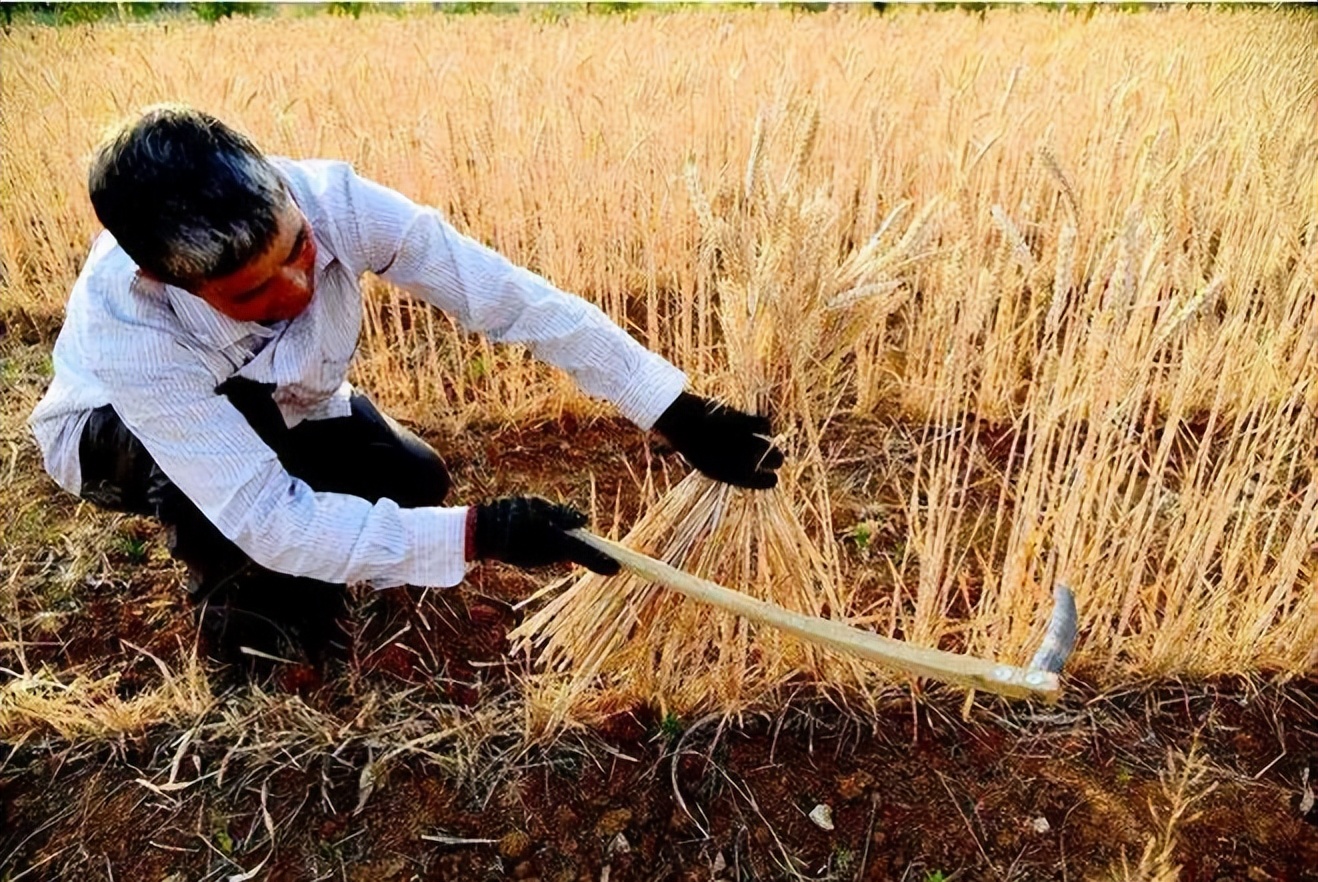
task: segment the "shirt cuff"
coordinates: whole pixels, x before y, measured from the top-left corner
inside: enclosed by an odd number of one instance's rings
[[[663,413],[677,398],[687,385],[688,378],[685,373],[655,353],[647,352],[641,365],[624,388],[622,393],[614,403],[622,414],[643,430],[649,430]]]
[[[407,584],[424,587],[452,587],[462,582],[466,575],[465,545],[467,514],[468,506],[455,507],[426,507],[400,510],[412,552],[412,570],[407,579]]]

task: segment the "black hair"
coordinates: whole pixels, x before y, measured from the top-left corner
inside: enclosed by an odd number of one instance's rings
[[[97,217],[139,267],[163,281],[186,287],[231,273],[268,249],[278,232],[278,215],[289,197],[278,174],[251,140],[207,113],[182,105],[159,105],[150,108],[107,138],[98,148],[89,173],[89,194]]]

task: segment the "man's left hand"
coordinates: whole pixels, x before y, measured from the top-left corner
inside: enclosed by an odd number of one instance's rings
[[[770,423],[766,416],[749,414],[684,391],[653,425],[691,465],[713,479],[745,488],[766,489],[776,486],[778,477],[775,471],[783,464],[783,454],[770,440]]]

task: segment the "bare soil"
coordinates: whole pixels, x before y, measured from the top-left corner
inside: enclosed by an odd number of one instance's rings
[[[23,745],[8,758],[0,787],[4,827],[0,848],[13,871],[35,870],[35,878],[176,879],[221,878],[270,858],[259,878],[274,880],[345,879],[747,880],[789,878],[789,867],[805,878],[885,880],[980,879],[1106,879],[1126,856],[1133,866],[1170,811],[1163,785],[1168,750],[1185,750],[1195,740],[1215,787],[1179,825],[1173,855],[1184,880],[1304,880],[1318,878],[1318,823],[1299,812],[1303,771],[1318,766],[1318,683],[1284,690],[1253,691],[1238,684],[1146,688],[1115,699],[1072,700],[1061,710],[1033,715],[996,706],[978,711],[965,723],[947,702],[897,703],[863,719],[797,706],[720,730],[716,722],[674,732],[640,708],[597,739],[532,755],[489,780],[459,783],[443,771],[407,762],[394,767],[359,813],[358,757],[341,766],[285,767],[256,786],[216,788],[160,800],[136,783],[142,767],[161,762],[151,739],[66,760],[63,751]],[[821,830],[807,815],[819,803],[830,806],[834,830]],[[264,812],[277,832],[273,852],[265,844]],[[212,769],[223,750],[217,746],[199,752]]]
[[[1318,785],[1318,679],[1277,685],[1256,681],[1139,683],[1116,695],[1075,679],[1059,707],[1030,706],[980,698],[964,717],[958,693],[932,690],[914,700],[903,691],[872,714],[799,700],[733,721],[661,719],[652,708],[634,707],[597,732],[573,735],[546,749],[516,751],[519,730],[490,736],[479,763],[460,772],[414,756],[389,763],[363,801],[363,770],[374,757],[369,744],[337,752],[332,742],[245,775],[242,768],[173,792],[146,788],[173,759],[179,732],[161,726],[108,744],[71,744],[40,730],[13,737],[0,761],[0,879],[218,880],[261,868],[252,878],[274,880],[741,880],[795,878],[846,880],[1081,880],[1122,878],[1123,860],[1133,873],[1148,844],[1166,842],[1185,882],[1318,880],[1318,813],[1305,791]],[[355,592],[352,656],[322,671],[292,666],[263,688],[346,723],[359,713],[363,694],[411,689],[415,700],[472,710],[514,703],[518,660],[509,660],[506,636],[520,615],[512,606],[551,576],[488,565],[456,591]],[[158,668],[144,651],[177,668],[185,662],[196,635],[177,569],[164,552],[158,525],[80,509],[37,475],[33,451],[22,449],[11,466],[42,505],[72,519],[100,519],[104,561],[77,591],[53,600],[46,587],[54,558],[25,548],[26,536],[6,527],[7,562],[19,583],[5,629],[53,610],[61,622],[56,633],[23,642],[26,668],[122,673],[116,689],[125,697],[159,681]],[[476,427],[459,438],[431,438],[452,467],[457,501],[531,491],[589,507],[595,493],[598,529],[635,519],[637,474],[652,468],[660,483],[685,471],[676,458],[621,421],[564,421],[516,430]],[[881,482],[857,461],[839,464],[839,528],[881,515]],[[1179,818],[1169,788],[1188,753],[1201,773]],[[189,748],[197,769],[216,769],[231,745],[202,743]],[[833,439],[839,450],[876,432],[875,424],[855,423]],[[0,668],[19,669],[12,643],[0,645]],[[831,831],[809,817],[820,804],[831,811]]]

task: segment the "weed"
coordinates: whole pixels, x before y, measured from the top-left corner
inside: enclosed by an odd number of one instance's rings
[[[146,561],[148,546],[148,540],[130,535],[115,535],[111,540],[112,549],[133,564],[140,564]]]
[[[227,827],[227,823],[221,820],[217,820],[212,830],[212,840],[216,847],[225,855],[232,855],[234,851],[235,845],[229,832]]]
[[[839,878],[846,878],[852,871],[855,865],[856,858],[854,852],[846,846],[840,843],[834,843],[830,857],[829,866],[830,875]]]
[[[664,714],[659,726],[659,735],[666,744],[675,744],[685,731],[685,726],[678,715],[670,710]]]
[[[850,531],[849,537],[863,554],[868,552],[874,533],[872,524],[866,521],[862,521],[853,526]]]

